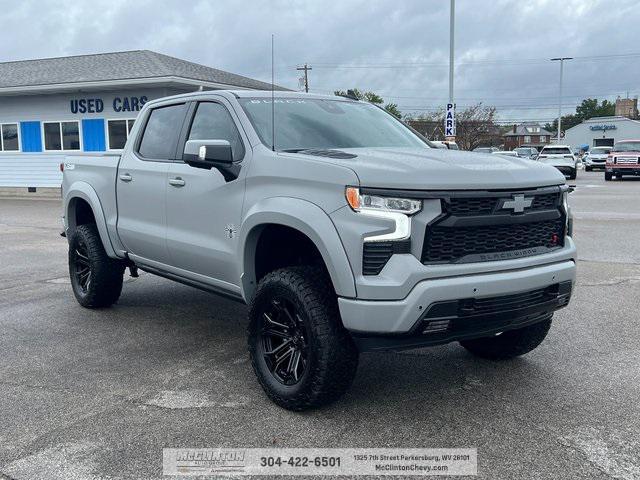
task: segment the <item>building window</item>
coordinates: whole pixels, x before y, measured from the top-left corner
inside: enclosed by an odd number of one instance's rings
[[[80,150],[79,122],[75,121],[69,122],[44,122],[44,146],[45,151],[69,151]]]
[[[547,140],[546,136],[542,135],[540,137],[540,143],[544,143],[548,141]]]
[[[18,124],[16,123],[8,123],[6,124],[1,124],[0,127],[1,134],[0,139],[0,151],[19,151]]]
[[[524,137],[524,143],[531,143],[531,136],[527,135],[525,136]]]
[[[125,119],[119,120],[108,120],[107,125],[108,150],[118,150],[123,149],[125,145],[135,121],[134,119]]]

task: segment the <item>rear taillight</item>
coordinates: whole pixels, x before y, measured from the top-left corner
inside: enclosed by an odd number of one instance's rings
[[[59,167],[60,172],[64,172],[64,163],[61,163],[60,162]]]

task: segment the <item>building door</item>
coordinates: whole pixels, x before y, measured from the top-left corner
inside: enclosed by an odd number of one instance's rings
[[[169,169],[169,187],[167,193],[167,244],[172,266],[200,276],[200,280],[227,290],[235,290],[239,282],[236,253],[237,237],[241,216],[247,158],[251,151],[245,148],[248,142],[243,141],[232,115],[221,99],[220,103],[211,101],[200,102],[195,107],[190,127],[181,144],[189,140],[226,140],[231,144],[234,161],[242,164],[239,179],[226,180],[220,170],[195,168],[179,161],[172,164]]]
[[[186,112],[185,103],[158,107],[149,111],[140,141],[134,146],[127,145],[119,165],[116,180],[116,189],[118,205],[118,219],[117,228],[120,239],[128,252],[133,259],[142,263],[146,260],[163,264],[168,264],[168,253],[166,245],[166,195],[168,187],[168,168],[175,159],[178,138]]]
[[[594,145],[595,147],[604,146],[613,146],[614,144],[614,139],[612,138],[600,138],[598,139],[594,139]]]

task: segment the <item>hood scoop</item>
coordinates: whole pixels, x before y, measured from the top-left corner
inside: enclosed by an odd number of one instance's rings
[[[323,149],[308,149],[302,150],[296,153],[300,153],[309,155],[325,157],[337,159],[352,159],[357,157],[357,155],[349,153],[344,152],[339,150]]]

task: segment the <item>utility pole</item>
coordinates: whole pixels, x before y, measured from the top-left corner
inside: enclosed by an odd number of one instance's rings
[[[296,70],[300,71],[304,71],[304,82],[305,92],[308,93],[309,91],[308,75],[308,71],[312,70],[312,67],[310,67],[305,63],[303,67],[297,67]]]
[[[558,118],[557,141],[559,145],[561,138],[561,128],[562,106],[562,97],[563,75],[563,65],[565,60],[572,60],[572,57],[560,57],[556,58],[552,58],[551,61],[560,61],[560,69],[559,92]]]
[[[449,70],[449,103],[453,104],[454,96],[454,40],[455,18],[455,0],[451,0],[450,7],[450,47]]]
[[[455,117],[454,88],[454,43],[455,21],[455,0],[450,0],[450,47],[449,70],[449,99],[446,110],[445,119],[445,139],[451,141],[455,141],[456,132]]]

